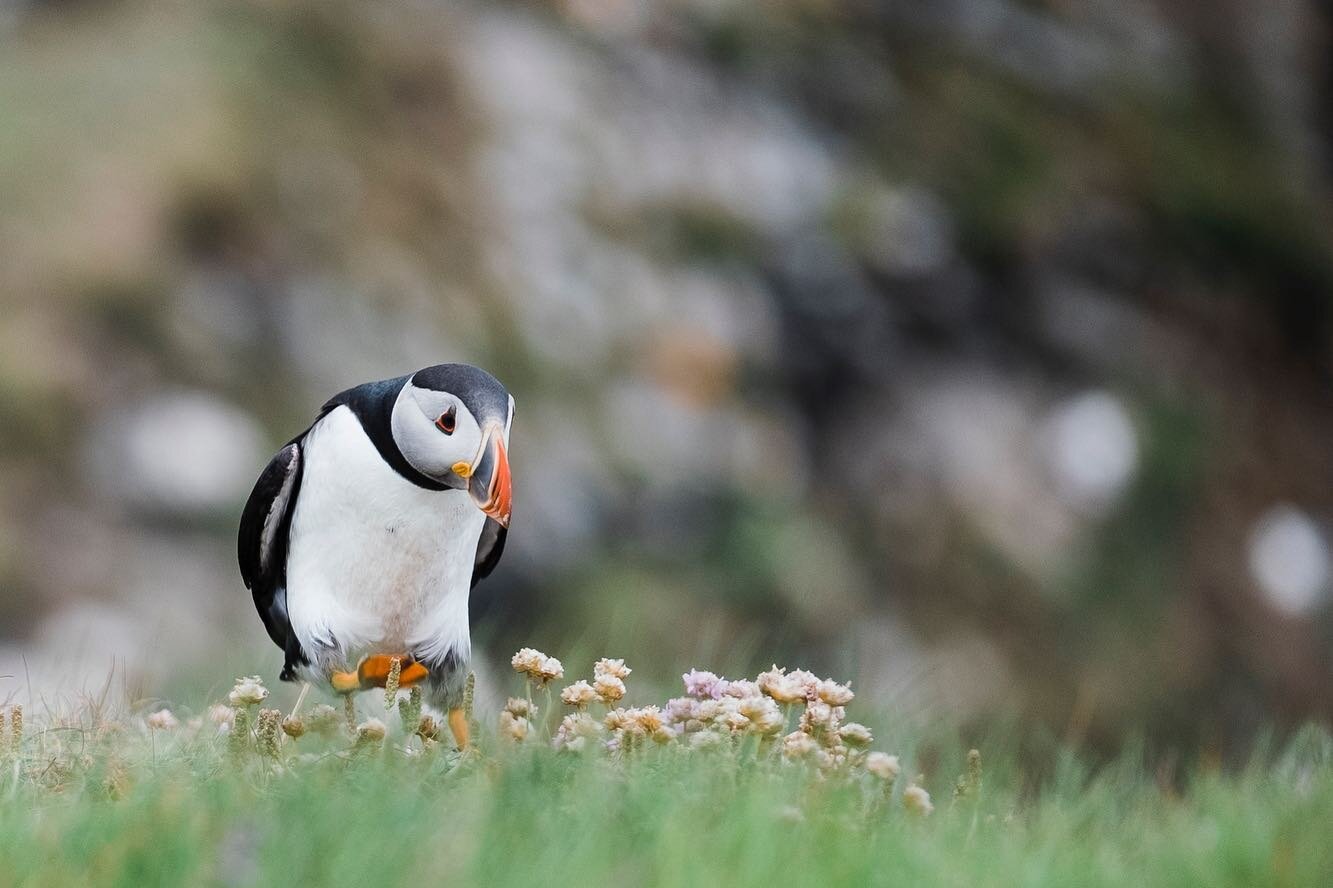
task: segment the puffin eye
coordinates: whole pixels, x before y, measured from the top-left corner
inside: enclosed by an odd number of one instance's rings
[[[447,410],[436,419],[435,424],[445,435],[452,435],[456,427],[456,405],[451,405]]]

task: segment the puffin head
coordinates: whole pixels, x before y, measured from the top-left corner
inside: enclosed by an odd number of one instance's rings
[[[409,464],[424,475],[450,488],[466,489],[480,509],[507,528],[511,511],[511,480],[507,449],[515,402],[501,383],[487,372],[467,364],[443,364],[422,369],[410,377],[397,396],[391,415],[391,430],[396,445]]]

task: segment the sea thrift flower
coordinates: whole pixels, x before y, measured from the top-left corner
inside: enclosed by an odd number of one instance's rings
[[[720,700],[706,699],[697,702],[695,709],[697,719],[706,726],[714,723],[725,714],[726,708]]]
[[[229,694],[228,698],[232,705],[239,707],[258,704],[268,697],[269,692],[263,685],[262,679],[258,676],[238,678],[234,687]]]
[[[801,760],[809,758],[819,751],[819,746],[816,740],[807,733],[800,731],[796,731],[784,736],[782,751],[784,757],[794,760]]]
[[[661,730],[665,725],[660,708],[654,705],[630,710],[633,715],[635,722],[645,734],[652,735]]]
[[[560,697],[561,701],[568,705],[583,708],[602,699],[597,691],[585,680],[580,680],[562,690]]]
[[[389,736],[389,728],[380,719],[368,719],[356,726],[356,741],[355,748],[363,749],[384,743],[384,737]]]
[[[623,659],[612,659],[604,658],[597,661],[594,665],[594,677],[608,675],[624,681],[633,670],[626,666]]]
[[[789,676],[785,675],[785,669],[773,665],[771,669],[759,675],[756,683],[762,692],[781,704],[791,704],[805,699],[805,690],[802,683]]]
[[[903,790],[902,802],[904,807],[908,812],[922,817],[929,816],[934,809],[929,793],[923,788],[914,784]]]
[[[604,732],[603,725],[586,713],[581,712],[564,716],[552,741],[554,748],[578,752],[586,748],[589,743],[599,738]]]
[[[628,727],[633,722],[634,716],[630,713],[633,711],[620,708],[616,708],[606,713],[603,719],[603,724],[607,730],[614,731],[619,731]]]
[[[754,732],[761,735],[775,734],[784,727],[785,720],[781,711],[773,700],[764,696],[754,696],[741,700],[737,710],[749,720],[749,728]]]
[[[817,699],[808,703],[806,709],[801,718],[800,728],[813,735],[828,732],[836,731],[843,713],[842,707],[834,707]]]
[[[541,662],[537,670],[532,676],[538,683],[542,686],[553,680],[558,679],[563,677],[563,667],[560,661],[553,657],[545,657]]]
[[[214,704],[209,709],[207,715],[209,721],[218,726],[219,733],[230,731],[234,721],[235,712],[231,707],[221,704]]]
[[[527,736],[531,725],[527,718],[515,715],[505,710],[500,716],[499,723],[499,734],[515,742],[522,742]]]
[[[841,726],[838,730],[838,735],[847,745],[858,748],[867,747],[873,740],[872,734],[868,728],[861,724],[852,721]]]
[[[611,674],[596,675],[593,687],[600,701],[608,705],[620,700],[625,696],[626,688],[621,678]]]
[[[306,733],[306,726],[301,718],[293,716],[284,719],[281,724],[281,728],[285,734],[293,739],[298,739]]]
[[[335,708],[327,704],[317,704],[304,719],[306,727],[324,736],[330,736],[338,730],[341,717]]]
[[[664,716],[669,724],[685,724],[691,721],[698,721],[699,701],[689,697],[677,697],[667,701],[664,711]]]
[[[816,694],[816,689],[821,680],[818,676],[806,670],[800,669],[795,669],[788,673],[787,678],[801,686],[807,700],[814,699]]]
[[[514,670],[520,673],[531,675],[540,670],[542,662],[545,658],[544,654],[532,648],[522,648],[511,658],[511,664]]]
[[[715,749],[721,746],[726,742],[724,737],[720,734],[714,731],[705,731],[696,732],[690,735],[689,740],[692,749],[701,750],[708,750]]]
[[[869,753],[865,761],[865,770],[873,776],[888,783],[892,783],[900,772],[899,757],[876,751]]]
[[[761,693],[760,689],[756,682],[743,679],[726,682],[726,686],[722,691],[723,695],[739,699],[758,697]]]
[[[511,658],[511,664],[516,671],[527,676],[531,680],[536,681],[543,686],[550,681],[563,677],[563,667],[558,659],[546,655],[532,648],[522,648]]]
[[[517,718],[532,718],[536,716],[538,708],[537,706],[524,698],[514,698],[510,697],[507,701],[504,711]]]
[[[686,693],[691,696],[700,699],[720,699],[727,686],[727,681],[708,671],[692,670],[682,676]]]
[[[844,706],[854,698],[854,694],[847,685],[840,684],[831,680],[825,680],[818,683],[815,689],[815,693],[819,700],[831,706]]]
[[[848,760],[848,750],[840,745],[818,750],[815,757],[817,764],[821,771],[827,772],[839,769],[846,765]]]
[[[171,730],[179,726],[179,721],[169,709],[163,708],[147,716],[145,722],[148,728],[152,730]]]

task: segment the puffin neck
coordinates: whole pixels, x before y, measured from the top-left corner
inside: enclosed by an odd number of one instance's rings
[[[404,376],[393,379],[363,384],[333,397],[325,406],[324,413],[344,405],[350,409],[385,462],[407,481],[424,489],[442,491],[455,489],[423,474],[408,462],[395,441],[392,432],[392,412],[399,393],[410,377]]]

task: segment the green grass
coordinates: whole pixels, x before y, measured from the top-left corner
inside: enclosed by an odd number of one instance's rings
[[[1319,729],[1303,732],[1282,751],[1235,773],[1199,772],[1166,790],[1131,758],[1092,772],[1067,753],[1036,787],[1011,758],[984,755],[981,789],[955,802],[951,789],[964,764],[950,753],[927,779],[937,807],[928,819],[907,814],[900,801],[914,762],[908,761],[890,796],[869,774],[823,780],[762,750],[754,740],[711,753],[651,744],[623,758],[556,752],[537,742],[515,748],[483,730],[477,749],[466,756],[391,731],[388,742],[352,751],[348,737],[288,739],[276,759],[261,755],[253,742],[237,755],[211,725],[150,733],[132,718],[99,730],[87,715],[82,724],[27,729],[20,756],[10,751],[0,767],[0,885],[68,886],[91,885],[663,885],[1322,885],[1333,872],[1333,739]],[[376,694],[364,696],[362,711],[379,710]]]

